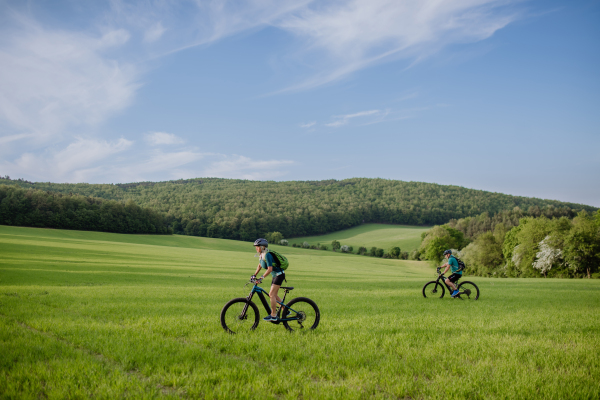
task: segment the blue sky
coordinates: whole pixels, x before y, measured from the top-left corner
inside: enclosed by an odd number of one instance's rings
[[[263,180],[311,180],[369,177],[430,182],[600,206],[600,1],[420,0],[289,1],[283,0],[217,1],[0,1],[0,175],[37,181],[106,183],[152,181],[209,176]]]

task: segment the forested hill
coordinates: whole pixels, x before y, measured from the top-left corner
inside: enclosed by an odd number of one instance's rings
[[[21,180],[0,179],[0,183],[57,192],[78,194],[114,200],[133,200],[136,204],[162,212],[176,233],[246,240],[251,240],[268,232],[279,231],[286,237],[321,234],[351,227],[364,222],[376,222],[417,225],[443,224],[452,219],[478,215],[484,212],[492,214],[518,207],[529,215],[574,216],[576,210],[596,211],[595,207],[557,201],[514,196],[459,187],[417,182],[409,182],[379,179],[356,178],[343,180],[274,182],[208,178],[162,182],[145,182],[126,184],[74,184],[34,183]]]

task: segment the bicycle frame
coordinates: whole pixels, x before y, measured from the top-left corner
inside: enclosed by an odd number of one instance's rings
[[[271,314],[271,308],[265,297],[265,295],[270,298],[269,293],[258,285],[255,281],[254,285],[249,295],[248,294],[247,299],[250,303],[255,293],[258,295],[265,310],[269,314]],[[284,289],[285,292],[282,301],[276,303],[281,304],[280,313],[283,308],[290,310],[299,315],[297,311],[287,306],[284,302],[286,297],[290,290]],[[296,316],[297,317],[280,318],[276,321],[271,321],[276,324],[281,322],[288,321],[293,321],[298,320],[302,317]],[[249,305],[247,302],[243,310],[241,316],[245,315]]]
[[[439,272],[437,280],[435,281],[439,283],[440,278],[441,279],[443,283],[450,293],[451,295],[453,291],[454,290],[446,283],[446,279],[448,279],[442,274],[444,273],[440,273]],[[454,283],[458,289],[458,281]]]

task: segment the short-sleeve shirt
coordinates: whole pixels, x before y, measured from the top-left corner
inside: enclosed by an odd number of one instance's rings
[[[459,265],[455,257],[451,256],[450,256],[448,260],[448,264],[449,264],[451,268],[451,272],[454,273],[462,275],[462,271],[459,271]]]
[[[264,257],[264,261],[261,256],[260,263],[261,267],[265,269],[268,269],[269,267],[273,267],[273,269],[271,273],[272,277],[275,277],[280,275],[284,273],[284,271],[274,264],[274,260],[272,255],[268,252],[267,252]]]

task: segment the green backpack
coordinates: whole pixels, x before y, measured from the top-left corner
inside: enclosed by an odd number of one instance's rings
[[[269,249],[269,253],[273,256],[274,261],[276,265],[275,266],[285,271],[288,267],[289,266],[289,262],[287,258],[281,254],[273,250]]]

